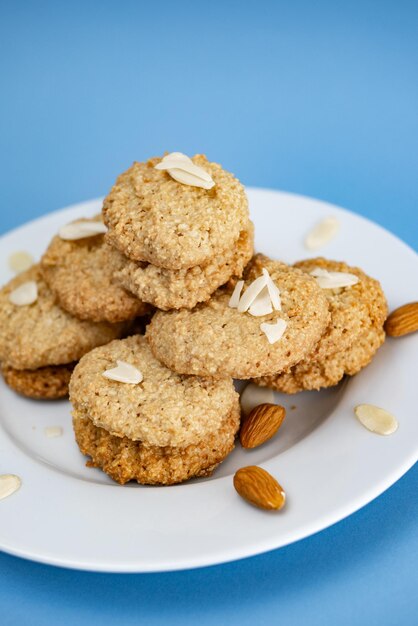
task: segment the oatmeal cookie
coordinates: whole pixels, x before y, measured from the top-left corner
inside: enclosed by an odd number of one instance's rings
[[[68,396],[68,388],[70,379],[75,363],[55,366],[48,366],[32,370],[18,370],[8,366],[1,367],[1,372],[6,383],[11,388],[18,393],[29,398],[36,399],[56,399],[63,398]]]
[[[219,380],[189,376],[179,376],[160,363],[153,355],[145,338],[139,335],[115,341],[94,350],[82,358],[73,373],[70,383],[70,399],[75,409],[88,416],[94,425],[106,429],[110,434],[159,447],[183,447],[200,442],[221,427],[222,422],[236,404],[238,397],[231,379]],[[127,384],[114,381],[103,376],[104,371],[114,368],[117,360],[131,364],[143,374],[143,381],[138,384]]]
[[[295,266],[308,273],[317,268],[339,272],[347,272],[355,275],[360,279],[357,283],[349,287],[334,289],[323,289],[329,303],[331,315],[330,323],[314,349],[308,357],[295,365],[287,372],[253,380],[257,384],[287,393],[295,393],[300,391],[332,386],[338,383],[345,374],[354,375],[369,363],[377,350],[383,342],[385,337],[383,325],[387,315],[387,306],[384,294],[378,281],[368,276],[360,269],[340,262],[317,258],[296,263]]]
[[[249,218],[248,203],[244,188],[236,178],[217,164],[209,162],[204,155],[197,155],[191,160],[210,174],[215,183],[214,187],[208,190],[179,183],[172,178],[168,172],[155,169],[161,158],[153,158],[144,163],[135,163],[125,172],[120,175],[103,203],[103,219],[109,230],[106,236],[107,240],[129,258],[136,261],[144,261],[160,267],[171,269],[185,269],[206,263],[223,251],[231,248],[238,239],[241,231],[245,230]]]
[[[310,353],[324,331],[329,321],[328,301],[314,278],[299,270],[288,266],[281,262],[272,260],[258,254],[250,263],[245,272],[245,288],[262,273],[262,267],[266,268],[281,293],[282,310],[257,318],[247,313],[241,313],[229,306],[232,287],[218,290],[207,303],[198,305],[191,311],[185,310],[156,313],[147,329],[146,336],[156,357],[168,367],[179,373],[218,377],[229,376],[240,379],[252,378],[258,375],[269,375],[287,369]],[[261,323],[274,323],[279,319],[286,320],[287,326],[281,339],[271,345],[260,327]]]
[[[127,260],[124,267],[115,273],[115,278],[120,281],[121,285],[141,299],[163,310],[186,308],[192,308],[198,303],[208,300],[212,293],[232,277],[240,277],[246,265],[253,255],[253,226],[250,221],[246,231],[242,231],[238,240],[231,249],[203,264],[188,269],[172,270],[161,268],[151,264],[142,264]]]
[[[140,441],[134,441],[126,437],[118,437],[111,434],[106,430],[96,426],[83,412],[76,409],[73,412],[73,425],[77,442],[82,453],[91,457],[87,465],[100,468],[114,480],[122,484],[132,480],[145,484],[161,484],[168,485],[181,482],[194,477],[210,476],[217,466],[234,449],[234,441],[239,425],[240,414],[237,401],[216,430],[207,434],[201,441],[183,448],[179,448],[167,446],[163,447],[145,445]]]
[[[104,344],[125,334],[129,328],[129,323],[111,324],[107,322],[96,323],[89,321],[81,321],[72,316],[57,305],[54,296],[45,282],[39,265],[35,265],[12,280],[0,290],[0,361],[2,365],[16,369],[36,369],[51,365],[67,364],[77,360],[84,354],[96,346]],[[11,292],[27,281],[37,282],[38,298],[33,304],[22,306],[15,305],[9,299]]]
[[[100,235],[71,241],[61,239],[58,234],[52,240],[41,260],[41,266],[44,278],[60,306],[77,318],[96,322],[107,321],[113,323],[129,320],[147,313],[150,307],[140,301],[133,294],[129,293],[113,279],[114,274],[125,266],[125,258],[121,253],[104,242],[104,236]]]

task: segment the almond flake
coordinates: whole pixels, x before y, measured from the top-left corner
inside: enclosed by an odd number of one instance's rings
[[[117,365],[118,366],[105,371],[102,375],[107,378],[115,381],[130,384],[138,384],[143,380],[143,376],[141,372],[134,366],[126,362],[120,360],[116,360]]]
[[[236,284],[233,292],[229,301],[228,306],[231,308],[237,308],[241,294],[244,285],[244,281],[240,279]]]
[[[246,312],[253,303],[257,297],[266,286],[266,277],[263,275],[254,280],[248,287],[244,293],[241,297],[237,307],[239,312]]]
[[[385,410],[376,406],[368,404],[362,404],[355,407],[354,412],[359,421],[370,431],[382,435],[389,435],[394,433],[398,427],[398,423],[395,417]]]
[[[256,298],[253,303],[248,310],[248,313],[256,317],[267,315],[273,312],[273,309],[269,293],[267,286],[263,288],[263,289]]]
[[[330,216],[315,225],[315,226],[307,235],[304,243],[306,248],[310,250],[314,250],[319,248],[335,237],[339,230],[340,226],[339,222],[336,217]]]
[[[4,499],[11,495],[19,489],[21,485],[21,479],[17,475],[9,474],[0,475],[0,500]]]
[[[282,319],[278,319],[275,323],[261,323],[260,326],[261,331],[264,332],[270,344],[273,344],[280,340],[284,333],[287,326],[286,321]]]
[[[344,272],[330,272],[324,269],[316,268],[310,272],[310,275],[315,277],[319,286],[324,289],[334,289],[353,286],[358,283],[359,279],[356,275]]]
[[[63,432],[63,428],[59,426],[49,426],[51,427],[47,427],[43,430],[47,438],[56,438],[62,436]]]
[[[194,164],[192,160],[188,156],[181,153],[176,152],[166,155],[155,167],[155,169],[162,170],[166,170],[172,178],[181,183],[186,185],[200,187],[206,189],[211,189],[215,184],[211,176],[202,168]]]
[[[274,404],[275,402],[274,393],[272,389],[265,387],[261,387],[250,382],[245,388],[241,395],[240,400],[241,408],[244,415],[245,416],[249,414],[253,408],[261,404]]]
[[[60,228],[59,233],[58,233],[61,239],[71,241],[95,236],[101,234],[107,233],[107,227],[102,222],[93,220],[91,221],[79,221],[70,223]]]
[[[279,311],[281,310],[281,306],[280,291],[274,282],[271,278],[269,273],[267,269],[263,267],[263,275],[265,276],[267,283],[267,287],[271,302],[274,309]]]
[[[19,306],[23,306],[32,304],[36,301],[38,296],[38,292],[37,283],[34,281],[27,281],[12,291],[9,295],[9,299],[12,304]]]
[[[32,256],[28,253],[23,251],[18,251],[11,254],[8,259],[8,264],[11,270],[17,274],[27,270],[34,264],[34,260]]]

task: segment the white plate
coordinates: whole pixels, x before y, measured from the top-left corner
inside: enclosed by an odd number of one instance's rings
[[[391,486],[418,458],[418,433],[415,355],[418,344],[418,335],[387,341],[370,366],[356,377],[331,390],[276,397],[288,408],[288,415],[277,437],[257,450],[245,452],[238,447],[211,478],[171,487],[118,486],[97,469],[86,468],[72,435],[69,402],[35,402],[18,397],[1,382],[0,392],[0,473],[15,473],[23,479],[21,490],[0,502],[0,547],[7,552],[50,564],[97,571],[144,572],[190,568],[234,560],[282,546],[318,531],[352,513]],[[329,215],[337,216],[341,224],[340,234],[319,253],[357,265],[381,281],[391,308],[418,298],[417,256],[404,243],[373,223],[334,206],[308,198],[273,191],[249,189],[251,213],[256,227],[256,249],[289,262],[311,255],[302,247],[305,234],[317,221]],[[26,250],[38,257],[58,227],[76,217],[93,215],[100,210],[101,201],[91,201],[42,217],[4,236],[1,240],[0,277],[2,284],[11,277],[6,264],[10,252]],[[239,498],[232,486],[233,471],[248,464],[260,464],[277,477],[289,496],[285,508],[279,513],[267,513],[251,507]],[[377,404],[396,414],[400,427],[394,435],[385,438],[368,432],[354,417],[353,406],[364,402]],[[65,431],[61,438],[49,439],[44,434],[45,426],[61,425]]]

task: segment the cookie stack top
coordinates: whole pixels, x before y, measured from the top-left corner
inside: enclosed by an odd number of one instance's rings
[[[103,203],[103,219],[108,228],[105,240],[125,256],[125,266],[114,274],[119,283],[142,300],[164,310],[194,307],[199,302],[206,301],[217,288],[234,276],[240,276],[253,251],[253,226],[249,219],[248,203],[244,188],[238,180],[218,164],[208,161],[204,155],[196,155],[191,159],[180,153],[173,153],[160,158],[153,158],[144,163],[135,163],[125,172],[120,175]]]

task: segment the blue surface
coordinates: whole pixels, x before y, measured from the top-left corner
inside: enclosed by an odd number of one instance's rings
[[[416,2],[206,2],[168,2],[0,2],[0,138],[1,232],[64,205],[105,194],[118,173],[132,162],[166,150],[201,151],[224,164],[247,184],[279,188],[325,199],[372,218],[414,246],[418,244],[418,6]],[[0,623],[5,626],[20,624],[133,624],[319,624],[413,625],[417,623],[418,471],[416,467],[386,493],[359,512],[322,533],[281,550],[236,563],[200,570],[158,575],[101,575],[60,570],[0,554]]]

